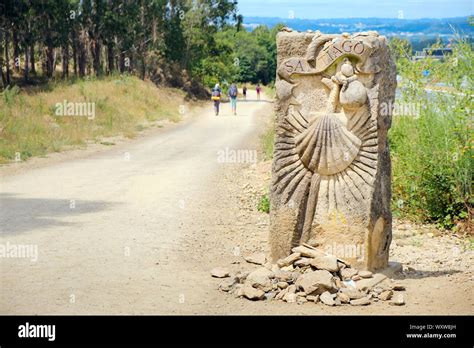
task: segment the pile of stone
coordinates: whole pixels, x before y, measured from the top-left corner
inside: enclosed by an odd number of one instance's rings
[[[405,305],[403,293],[405,289],[403,285],[390,283],[388,278],[384,274],[361,270],[350,267],[348,263],[341,259],[323,252],[305,244],[292,249],[292,254],[274,264],[266,263],[265,254],[260,253],[246,258],[247,262],[261,265],[261,267],[251,272],[240,271],[234,274],[223,268],[216,268],[210,271],[212,276],[218,278],[225,278],[219,285],[219,290],[230,293],[237,297],[245,298],[251,300],[276,300],[300,304],[307,302],[322,303],[329,306],[347,305],[360,306],[368,305],[373,302],[386,301],[391,305]]]

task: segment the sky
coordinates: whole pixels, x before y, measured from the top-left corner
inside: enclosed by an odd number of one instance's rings
[[[369,17],[414,19],[419,18],[444,18],[466,16],[473,14],[474,0],[238,0],[239,13],[246,17],[250,16],[311,19],[328,18],[365,18]]]

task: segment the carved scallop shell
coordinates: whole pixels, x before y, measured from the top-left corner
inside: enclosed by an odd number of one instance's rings
[[[335,114],[327,113],[316,118],[309,127],[296,137],[296,150],[302,162],[311,172],[323,175],[330,175],[338,173],[347,168],[353,161],[356,157],[361,146],[361,140],[347,129],[344,124],[340,121]]]

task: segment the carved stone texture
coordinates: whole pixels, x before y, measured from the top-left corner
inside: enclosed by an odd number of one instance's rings
[[[286,28],[277,35],[278,59],[276,90],[276,135],[270,194],[271,204],[271,224],[270,239],[272,256],[274,260],[290,255],[291,248],[303,243],[307,243],[339,257],[357,267],[376,269],[387,267],[388,260],[392,221],[390,208],[391,190],[391,168],[387,135],[392,118],[381,110],[389,110],[393,103],[396,85],[396,68],[390,57],[386,39],[375,32],[364,32],[353,34],[330,35],[318,33],[299,33]]]

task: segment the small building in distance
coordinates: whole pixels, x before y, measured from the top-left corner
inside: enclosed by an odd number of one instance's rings
[[[445,56],[450,55],[454,52],[453,51],[452,48],[424,48],[423,51],[416,51],[414,56],[411,58],[414,60],[424,59],[430,57],[428,58],[432,58],[440,60],[444,60]]]

